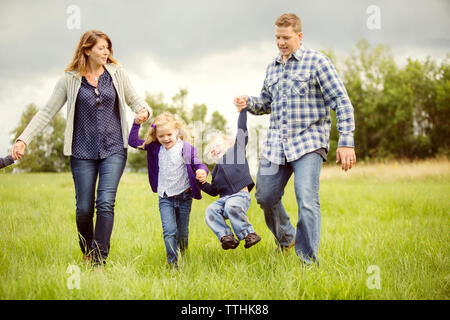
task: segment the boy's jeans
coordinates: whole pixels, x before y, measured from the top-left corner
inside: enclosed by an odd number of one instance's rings
[[[178,195],[170,197],[159,197],[159,207],[162,224],[164,241],[166,249],[166,253],[169,264],[177,264],[178,256],[178,249],[182,251],[186,250],[188,246],[189,224],[190,213],[192,204],[192,197],[190,189]]]
[[[313,152],[305,155],[296,161],[290,162],[286,162],[285,165],[277,165],[268,161],[267,159],[261,159],[257,176],[256,189],[255,197],[260,205],[264,212],[266,223],[269,228],[276,238],[277,245],[288,247],[295,237],[295,250],[297,255],[307,264],[317,260],[317,255],[319,247],[321,222],[321,215],[319,199],[319,180],[323,159],[319,154]],[[291,225],[289,216],[281,201],[285,187],[293,172],[294,174],[294,185],[296,198],[298,206],[298,217],[297,230]]]
[[[255,232],[246,215],[246,213],[250,206],[251,198],[249,192],[241,191],[234,194],[222,197],[207,207],[205,214],[205,220],[207,224],[220,241],[223,236],[232,234],[232,232],[225,220],[229,219],[237,238],[240,240],[244,239],[247,234]]]

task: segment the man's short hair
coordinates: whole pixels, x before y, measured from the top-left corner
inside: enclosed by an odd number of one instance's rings
[[[287,27],[292,26],[294,32],[298,33],[302,32],[302,23],[299,17],[293,13],[285,13],[278,17],[276,21],[275,20],[275,25],[279,27]]]

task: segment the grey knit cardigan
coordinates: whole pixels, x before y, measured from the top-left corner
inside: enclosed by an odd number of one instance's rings
[[[72,71],[66,71],[56,84],[52,94],[44,107],[40,109],[27,126],[17,140],[21,140],[28,145],[36,135],[38,135],[48,124],[55,115],[64,105],[67,101],[67,121],[64,136],[64,155],[69,156],[72,154],[72,144],[74,125],[75,106],[81,83],[82,76],[78,72]],[[119,100],[119,107],[123,140],[124,148],[128,148],[128,135],[129,131],[126,114],[126,104],[136,113],[143,108],[147,108],[151,117],[152,112],[145,100],[138,96],[134,90],[128,76],[122,66],[109,63],[103,66],[111,75]]]

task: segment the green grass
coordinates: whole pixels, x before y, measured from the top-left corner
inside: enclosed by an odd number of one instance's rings
[[[194,201],[190,224],[189,250],[180,263],[180,271],[175,271],[167,267],[156,194],[151,193],[146,174],[124,174],[120,184],[116,204],[115,221],[108,264],[100,274],[83,264],[77,239],[75,219],[75,195],[71,174],[12,174],[0,173],[0,299],[310,299],[449,299],[449,277],[450,173],[448,160],[435,163],[409,164],[361,165],[345,175],[336,167],[325,167],[322,173],[320,194],[322,213],[321,243],[319,253],[320,267],[302,268],[294,252],[284,255],[274,252],[275,243],[252,192],[252,204],[248,213],[249,219],[263,239],[259,244],[247,250],[242,244],[235,250],[224,251],[204,220],[204,210],[214,199],[206,195],[202,201]],[[297,223],[297,207],[291,178],[283,202],[290,213],[293,224]],[[70,264],[80,266],[80,289],[68,289],[67,282],[71,274],[66,272]],[[366,271],[371,264],[380,268],[380,289],[369,289],[366,282],[370,275]]]

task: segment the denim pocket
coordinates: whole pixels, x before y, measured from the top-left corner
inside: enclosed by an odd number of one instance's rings
[[[259,161],[260,166],[264,167],[268,167],[272,164],[271,163],[268,159],[261,155]]]
[[[248,195],[245,198],[245,212],[246,214],[249,209],[251,204],[251,197],[250,193],[247,192]]]
[[[249,192],[247,191],[239,191],[239,195],[243,197],[244,198],[248,199],[252,197],[251,196]]]

